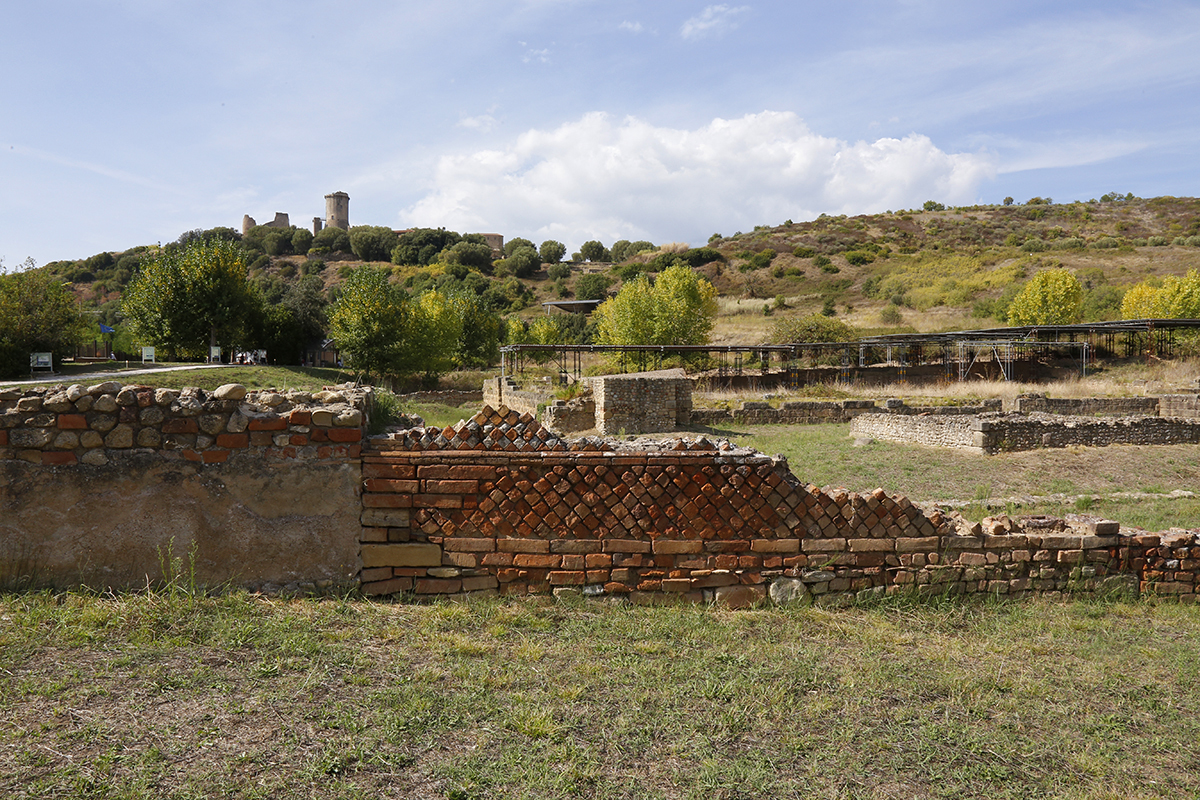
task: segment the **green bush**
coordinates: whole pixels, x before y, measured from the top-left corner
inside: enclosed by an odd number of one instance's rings
[[[818,255],[813,260],[814,266],[824,269],[832,264],[832,262],[826,255]]]
[[[1157,247],[1167,246],[1170,242],[1166,236],[1150,236],[1147,240],[1148,246]]]
[[[548,277],[552,280],[560,280],[569,277],[571,271],[569,266],[561,263],[552,263],[547,270]]]
[[[928,211],[944,211],[946,207],[942,203],[928,199],[923,205],[923,210]]]
[[[891,325],[897,325],[903,323],[903,317],[896,305],[888,304],[880,313],[880,319],[884,324]]]
[[[862,266],[874,262],[875,258],[871,253],[854,250],[845,252],[844,256],[848,264],[858,266]]]
[[[1114,249],[1120,247],[1120,241],[1114,237],[1102,237],[1091,243],[1091,247],[1098,249]]]
[[[817,253],[813,248],[801,245],[794,248],[792,252],[792,256],[799,258],[811,258]]]
[[[1021,248],[1028,252],[1041,252],[1047,250],[1049,246],[1043,241],[1040,239],[1031,237],[1028,238],[1022,243]]]

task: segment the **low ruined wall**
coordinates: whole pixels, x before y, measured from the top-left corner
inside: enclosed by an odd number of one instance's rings
[[[1050,398],[1043,395],[1024,395],[1016,398],[1012,410],[1018,413],[1028,413],[1041,412],[1060,415],[1081,416],[1122,415],[1156,416],[1160,414],[1160,400],[1156,397],[1102,398]]]
[[[1194,443],[1200,442],[1200,421],[1157,417],[1119,417],[1115,418],[1069,417],[1041,414],[1021,415],[1009,414],[976,420],[976,428],[982,435],[979,445],[988,453],[1029,450],[1042,447],[1093,446],[1107,446],[1116,444],[1153,445]]]
[[[226,386],[212,393],[105,384],[0,392],[0,579],[5,584],[136,588],[161,579],[175,556],[201,585],[230,584],[249,587],[317,591],[355,584],[358,570],[360,450],[371,393],[345,387],[317,394],[264,392],[248,393],[240,386]]]
[[[1185,419],[1200,419],[1200,395],[1166,395],[1158,398],[1159,405],[1158,410],[1158,416]]]
[[[871,438],[898,442],[964,449],[981,452],[984,444],[976,429],[978,417],[967,415],[921,415],[873,413],[858,416],[850,422],[850,436],[858,438]]]
[[[498,377],[485,380],[483,386],[483,404],[494,408],[505,407],[516,410],[524,414],[537,415],[539,406],[548,403],[553,396],[548,392],[539,392],[520,390],[511,379]]]
[[[647,605],[682,600],[747,605],[766,599],[841,604],[886,593],[971,594],[1146,592],[1194,599],[1200,552],[1195,535],[1121,535],[1118,523],[1087,517],[1059,520],[1035,519],[1022,526],[1002,517],[977,524],[920,509],[879,489],[864,495],[801,484],[782,460],[708,440],[620,443],[596,439],[562,440],[529,417],[489,408],[453,430],[417,429],[372,441],[363,464],[363,591],[370,595],[523,594],[576,592],[590,597],[616,597]],[[943,421],[969,423],[971,418],[946,416]]]
[[[735,409],[692,409],[691,423],[713,427],[725,424],[748,424],[759,425],[782,424],[816,424],[847,423],[864,414],[876,413],[912,415],[968,415],[1001,410],[1001,400],[989,400],[973,406],[908,406],[900,399],[889,399],[880,407],[872,400],[815,401],[790,401],[777,408],[760,401],[744,401]]]
[[[1042,447],[1107,446],[1116,444],[1153,445],[1200,443],[1200,420],[1157,417],[1067,417],[1051,414],[1035,413],[1031,414],[992,414],[976,416],[922,416],[869,414],[858,417],[850,423],[850,435],[934,446],[961,448],[989,454],[1037,449]]]

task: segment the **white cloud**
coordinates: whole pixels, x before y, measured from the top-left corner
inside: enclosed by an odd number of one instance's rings
[[[639,22],[623,21],[618,27],[622,30],[626,30],[636,34],[643,32],[643,25]]]
[[[683,23],[680,34],[685,39],[698,39],[711,35],[717,35],[736,27],[735,16],[749,10],[749,6],[730,7],[722,4],[708,6],[697,16],[690,18]]]
[[[479,116],[465,117],[456,124],[460,127],[477,130],[484,132],[489,132],[497,125],[497,120],[490,114],[484,114]]]
[[[530,63],[534,62],[545,63],[550,63],[550,49],[529,49],[522,58],[523,63]]]
[[[712,233],[814,217],[820,212],[849,214],[915,206],[932,197],[951,204],[974,201],[979,185],[996,174],[991,154],[944,153],[922,134],[852,143],[815,134],[792,112],[767,112],[730,120],[718,119],[694,131],[660,127],[632,117],[617,121],[604,113],[591,113],[552,130],[529,130],[504,147],[439,158],[430,193],[400,214],[401,225],[444,226],[461,231],[497,231],[509,236],[559,239],[574,247],[593,237],[609,242],[620,238],[701,242]]]

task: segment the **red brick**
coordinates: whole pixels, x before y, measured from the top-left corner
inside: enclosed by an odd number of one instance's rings
[[[584,555],[562,555],[562,568],[568,570],[581,570],[585,568]]]
[[[6,446],[8,443],[8,430],[0,430],[0,446]]]
[[[613,553],[651,553],[652,544],[648,541],[621,539],[605,539],[603,545],[604,552]],[[617,508],[624,508],[622,505]]]
[[[282,431],[287,429],[288,421],[283,418],[254,418],[249,421],[248,430],[252,432],[259,431]]]
[[[244,433],[232,434],[234,433],[223,433],[218,435],[216,440],[217,446],[225,448],[238,449],[248,447],[249,441],[249,436]]]
[[[425,579],[419,579],[415,581],[414,589],[416,594],[451,594],[459,592],[462,587],[462,581],[458,579],[439,579],[427,578]]]
[[[482,559],[482,565],[487,567],[498,566],[506,567],[512,565],[514,560],[513,554],[509,553],[487,553]]]
[[[294,425],[309,425],[311,422],[311,412],[309,411],[296,409],[290,412],[288,419],[289,424]]]
[[[365,478],[384,478],[407,479],[415,478],[416,470],[414,466],[406,464],[396,464],[374,463],[363,463],[361,475]]]
[[[360,573],[360,580],[365,583],[389,579],[393,576],[392,567],[382,567],[364,568]]]
[[[289,443],[294,446],[306,446],[309,442],[309,436],[302,434],[292,434],[289,438]]]
[[[497,540],[497,547],[500,552],[528,554],[527,553],[550,553],[550,541],[536,539],[504,538]]]
[[[445,494],[472,494],[478,491],[478,481],[470,480],[425,480],[425,491],[430,493]]]
[[[400,494],[364,494],[362,498],[363,506],[369,508],[411,508],[413,504],[411,496]]]
[[[201,454],[191,449],[184,449],[182,452],[182,456],[187,460],[195,462],[201,462],[202,458]]]
[[[678,540],[656,539],[653,543],[653,552],[656,554],[690,554],[703,552],[703,542],[699,540]]]
[[[176,418],[165,420],[162,425],[162,433],[169,433],[178,434],[189,433],[198,433],[198,428],[197,421],[192,418]]]
[[[610,594],[627,594],[633,590],[631,586],[618,582],[615,581],[604,584],[605,591]]]
[[[488,538],[467,538],[447,537],[443,539],[442,545],[444,550],[449,551],[484,553],[494,552],[496,548],[496,540]]]
[[[494,589],[498,587],[498,582],[496,577],[484,575],[486,576],[469,577],[462,580],[462,591],[467,592]]]
[[[327,430],[327,434],[329,441],[340,443],[347,443],[360,441],[362,437],[362,430],[358,428],[331,428]]]
[[[76,454],[72,451],[55,451],[51,452],[41,452],[41,463],[44,465],[68,465],[77,463]]]
[[[204,463],[221,463],[226,461],[230,454],[230,450],[205,450],[202,454],[202,459]]]
[[[273,443],[273,435],[269,432],[258,431],[250,434],[250,444],[254,446],[263,447],[270,447]]]
[[[484,465],[455,465],[448,468],[447,477],[451,479],[464,480],[477,480],[494,478],[496,471],[495,467]]]
[[[88,426],[86,417],[81,414],[59,414],[57,421],[57,427],[60,429],[77,430],[87,429]]]
[[[418,489],[419,483],[415,480],[411,480],[376,478],[371,478],[364,481],[364,489],[369,492],[415,493]]]
[[[672,592],[688,592],[691,588],[691,580],[688,578],[666,578],[661,583],[661,587],[663,591]]]
[[[462,507],[462,497],[455,495],[423,494],[416,494],[411,496],[412,500],[414,506],[420,508],[434,508],[453,509]]]
[[[329,439],[325,429],[314,427],[310,432],[310,440],[315,443],[321,443],[329,441]]]
[[[568,585],[583,585],[586,581],[586,574],[582,571],[551,571],[548,576],[550,584],[559,586]]]
[[[549,569],[559,567],[562,562],[562,556],[554,555],[543,555],[520,553],[515,556],[514,561],[515,566],[519,567]]]
[[[588,568],[606,568],[611,567],[613,559],[611,554],[597,553],[590,553],[585,556],[585,563]]]

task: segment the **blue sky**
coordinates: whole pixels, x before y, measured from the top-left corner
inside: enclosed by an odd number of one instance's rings
[[[30,256],[40,263],[175,239],[185,229],[240,226],[243,213],[265,222],[280,210],[302,227],[324,212],[325,193],[348,192],[351,224],[438,227],[562,241],[573,251],[590,238],[702,242],[710,235],[817,216],[914,207],[929,199],[958,204],[1047,195],[1059,202],[1127,190],[1144,197],[1200,194],[1200,2],[942,2],[938,0],[720,3],[565,0],[317,3],[207,0],[43,0],[6,7],[0,42],[0,255],[10,269]]]

